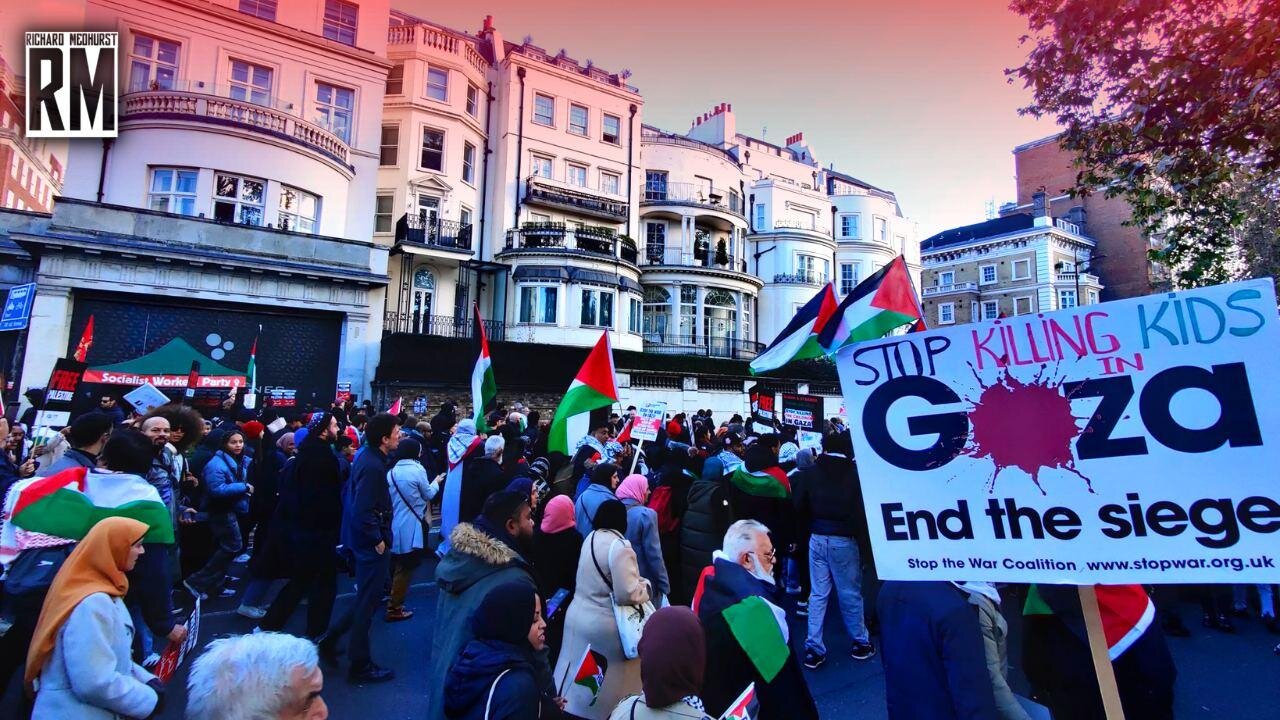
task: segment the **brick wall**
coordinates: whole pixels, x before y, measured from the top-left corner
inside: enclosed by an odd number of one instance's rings
[[[1051,213],[1056,217],[1063,217],[1074,207],[1083,206],[1087,217],[1081,232],[1097,241],[1096,253],[1104,256],[1088,271],[1100,276],[1105,287],[1101,299],[1108,300],[1151,294],[1153,290],[1149,277],[1148,242],[1138,229],[1124,224],[1132,216],[1127,202],[1119,198],[1108,199],[1098,193],[1085,198],[1063,198],[1051,201]],[[1017,180],[1017,201],[1019,205],[1030,203],[1033,194],[1042,187],[1050,198],[1057,198],[1074,185],[1077,171],[1072,164],[1070,155],[1055,141],[1047,140],[1029,145],[1014,151]]]

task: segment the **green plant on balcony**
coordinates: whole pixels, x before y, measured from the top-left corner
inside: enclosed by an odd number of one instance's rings
[[[601,226],[584,226],[575,230],[575,233],[579,236],[586,236],[613,240],[617,236],[616,231],[612,228]]]
[[[566,224],[561,222],[524,222],[521,226],[522,233],[526,235],[543,235],[547,236],[563,234],[567,228]]]
[[[717,245],[715,253],[715,263],[720,266],[725,266],[729,264],[729,258],[727,250],[726,240],[721,238],[717,241]]]

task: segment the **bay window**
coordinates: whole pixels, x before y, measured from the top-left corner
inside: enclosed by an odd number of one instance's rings
[[[518,320],[522,323],[541,324],[556,324],[558,292],[558,286],[521,286],[519,294]]]
[[[580,322],[581,326],[613,328],[613,307],[614,297],[613,293],[607,291],[583,288],[581,294],[582,304]]]
[[[277,227],[283,230],[311,233],[315,232],[318,219],[319,201],[318,197],[310,193],[288,186],[281,186]]]
[[[196,215],[196,187],[198,171],[194,169],[162,168],[153,168],[148,203],[148,207],[153,210],[191,216]]]
[[[214,220],[260,226],[264,223],[265,180],[239,176],[220,172],[215,174],[213,210]]]

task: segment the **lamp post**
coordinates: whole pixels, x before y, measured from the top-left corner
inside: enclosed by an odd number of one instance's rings
[[[1096,261],[1108,257],[1104,254],[1094,254],[1082,265],[1078,258],[1078,248],[1073,248],[1073,266],[1076,306],[1082,305],[1080,291],[1080,277],[1081,273],[1092,268],[1093,265]],[[1055,264],[1055,269],[1061,272],[1063,265],[1062,261]]]

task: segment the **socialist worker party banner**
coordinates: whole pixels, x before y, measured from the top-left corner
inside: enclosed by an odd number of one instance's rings
[[[1280,334],[1273,280],[1259,280],[959,326],[860,343],[840,351],[837,364],[848,409],[877,569],[882,579],[1073,583],[1276,583],[1280,579],[1280,384],[1277,380]]]

